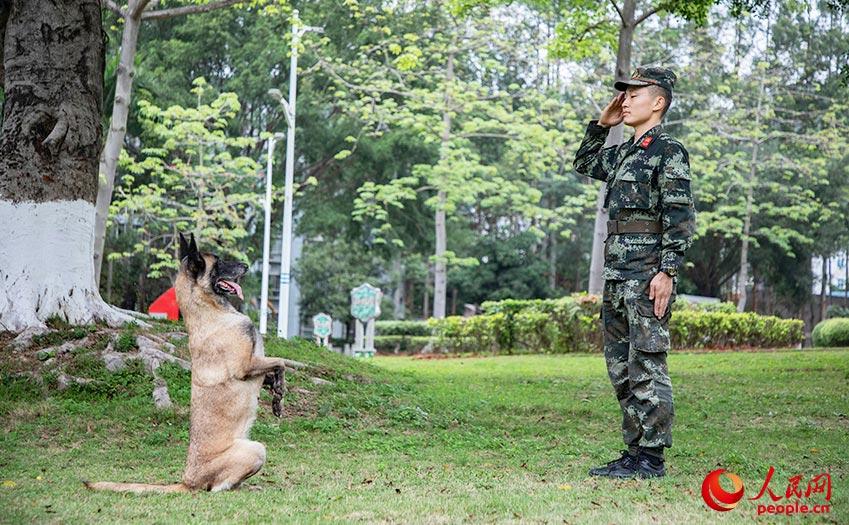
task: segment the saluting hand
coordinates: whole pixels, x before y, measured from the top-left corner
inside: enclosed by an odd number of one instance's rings
[[[623,122],[624,118],[622,110],[622,104],[625,98],[625,93],[623,92],[614,97],[603,110],[598,120],[598,124],[602,126],[609,127],[615,126]]]

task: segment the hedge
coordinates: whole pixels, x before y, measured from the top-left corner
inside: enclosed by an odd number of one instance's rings
[[[435,345],[448,351],[521,353],[563,353],[581,351],[599,351],[602,347],[602,334],[599,314],[601,305],[598,296],[576,294],[565,298],[542,300],[511,300],[483,303],[484,314],[469,318],[455,317],[427,320],[436,335]],[[777,347],[798,346],[804,338],[804,323],[800,320],[765,316],[749,312],[737,313],[733,303],[711,303],[689,304],[684,301],[676,301],[670,323],[671,344],[673,348]]]
[[[397,352],[412,353],[417,353],[422,351],[428,344],[431,340],[431,336],[404,336],[398,335],[378,336],[376,335],[374,339],[375,349],[380,352],[393,353]]]
[[[419,353],[431,342],[431,329],[425,320],[412,320],[392,321],[382,320],[375,322],[375,348],[378,352],[391,353]]]
[[[382,336],[431,336],[431,331],[425,320],[399,321],[390,321],[382,320],[380,321],[375,321],[375,326],[376,334]]]
[[[580,351],[591,351],[601,346],[601,334],[597,323],[600,304],[598,297],[585,294],[576,294],[572,296],[555,299],[490,301],[482,303],[484,314],[466,318],[454,316],[443,319],[429,319],[428,324],[433,327],[436,345],[449,351],[486,351],[508,353],[560,353]]]
[[[812,332],[812,342],[813,346],[822,347],[849,346],[849,318],[843,318],[837,317],[822,321],[816,325]]]
[[[377,321],[375,347],[382,352],[419,352],[432,341],[435,348],[450,352],[537,353],[559,353],[600,351],[602,347],[602,333],[600,319],[601,297],[584,293],[554,299],[486,301],[482,305],[483,314],[470,317],[453,316],[442,319],[431,318],[425,321]],[[674,303],[670,326],[672,348],[783,347],[799,345],[804,338],[802,321],[761,315],[749,312],[737,313],[734,303],[691,303],[679,300]]]
[[[497,352],[507,348],[508,334],[504,331],[509,327],[504,313],[496,313],[491,315],[479,315],[468,317],[452,316],[441,319],[431,318],[427,320],[428,326],[432,329],[434,337],[434,343],[438,348],[442,348],[452,352]]]
[[[799,345],[804,338],[804,321],[795,319],[783,319],[773,316],[765,316],[750,312],[736,313],[710,312],[682,309],[673,313],[669,323],[672,348],[705,348],[748,347],[783,347]]]

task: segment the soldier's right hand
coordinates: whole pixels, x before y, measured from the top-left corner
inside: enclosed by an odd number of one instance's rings
[[[598,120],[598,124],[602,126],[609,127],[615,126],[619,124],[625,119],[622,110],[622,104],[625,97],[625,93],[621,92],[613,98],[603,110]]]

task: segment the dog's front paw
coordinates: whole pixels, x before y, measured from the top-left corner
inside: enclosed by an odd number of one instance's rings
[[[264,379],[263,386],[267,387],[272,397],[272,413],[277,417],[282,417],[282,403],[285,386],[284,368],[277,368],[274,372],[267,374]]]

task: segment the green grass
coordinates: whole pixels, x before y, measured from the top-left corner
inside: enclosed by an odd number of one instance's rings
[[[742,477],[748,498],[757,494],[770,464],[777,469],[770,488],[783,496],[788,477],[802,473],[804,485],[811,476],[829,469],[833,480],[831,515],[802,517],[812,522],[849,522],[847,451],[849,447],[849,354],[846,350],[676,354],[669,356],[676,410],[673,448],[668,451],[668,477],[650,481],[614,481],[587,477],[586,470],[615,456],[621,446],[618,411],[601,355],[515,356],[422,360],[405,357],[381,357],[368,364],[331,354],[302,341],[289,343],[271,340],[266,352],[317,364],[331,386],[315,387],[304,376],[289,384],[315,391],[316,395],[288,393],[286,401],[287,418],[274,419],[265,393],[252,437],[267,444],[268,460],[262,471],[237,491],[219,494],[173,495],[128,495],[88,492],[78,480],[173,482],[180,480],[188,439],[189,374],[175,367],[163,369],[176,409],[157,413],[150,400],[150,380],[136,370],[105,376],[95,362],[83,361],[86,373],[102,379],[102,384],[73,388],[62,394],[4,375],[0,400],[0,509],[1,522],[291,522],[460,522],[645,523],[783,522],[791,520],[755,515],[755,502],[745,501],[726,514],[712,511],[701,501],[700,484],[708,472],[721,466]]]

